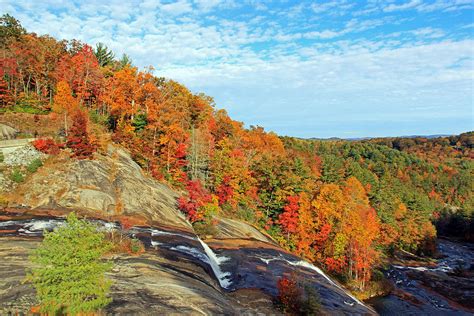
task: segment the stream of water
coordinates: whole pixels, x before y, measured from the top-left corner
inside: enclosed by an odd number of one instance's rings
[[[438,250],[443,256],[434,267],[418,267],[395,265],[391,266],[385,273],[386,277],[391,280],[396,288],[406,293],[410,296],[410,300],[402,299],[398,296],[391,294],[387,296],[374,298],[367,301],[382,315],[392,315],[396,314],[403,315],[473,315],[468,309],[453,303],[441,295],[421,285],[420,281],[418,281],[409,276],[410,272],[415,273],[423,273],[427,272],[439,274],[449,278],[449,273],[459,266],[469,270],[474,264],[474,246],[467,244],[457,243],[445,240],[438,240]],[[474,286],[474,279],[469,281]]]
[[[272,248],[233,248],[213,249],[198,237],[193,234],[147,227],[131,227],[125,233],[140,239],[147,249],[161,251],[161,255],[173,254],[174,260],[186,260],[202,267],[218,281],[220,287],[228,291],[232,291],[244,288],[258,288],[271,295],[277,295],[276,282],[284,275],[295,273],[304,277],[309,285],[317,290],[321,298],[322,305],[329,311],[353,314],[367,314],[368,307],[356,299],[346,290],[332,280],[319,268],[297,257]],[[44,229],[49,231],[64,223],[64,219],[56,218],[31,218],[29,219],[19,219],[0,222],[0,236],[16,236],[41,237]],[[90,220],[105,230],[116,229],[121,229],[120,225],[99,220]]]

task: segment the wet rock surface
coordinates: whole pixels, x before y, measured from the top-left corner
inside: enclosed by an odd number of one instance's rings
[[[305,279],[309,285],[315,288],[319,293],[323,310],[331,314],[350,314],[354,315],[373,314],[372,310],[356,300],[337,284],[326,276],[321,270],[279,249],[275,245],[249,240],[244,241],[245,247],[232,247],[237,240],[230,239],[211,242],[211,248],[192,233],[159,229],[155,227],[132,227],[126,232],[140,239],[146,247],[146,253],[135,257],[122,255],[113,257],[115,267],[111,274],[114,284],[111,295],[114,301],[107,307],[107,311],[114,314],[140,314],[144,310],[164,314],[224,314],[229,315],[262,314],[279,314],[271,300],[277,294],[276,283],[281,276],[295,273]],[[24,275],[28,264],[26,258],[29,251],[36,246],[44,228],[50,230],[63,223],[64,219],[48,218],[36,219],[17,217],[0,221],[0,243],[2,247],[10,250],[3,254],[5,267],[20,262],[17,275]],[[95,221],[102,229],[119,228],[118,224]],[[31,287],[22,289],[15,299],[22,297],[32,297]],[[0,297],[5,311],[12,295]],[[19,261],[8,262],[12,252],[16,254],[23,254]],[[11,288],[20,282],[21,276],[9,282],[5,287]],[[22,305],[25,310],[34,303]],[[19,251],[18,247],[25,248]]]
[[[146,314],[175,315],[203,315],[220,314],[231,315],[280,314],[273,306],[270,297],[259,291],[253,291],[251,295],[247,292],[229,294],[221,290],[216,282],[204,269],[185,258],[174,258],[152,251],[137,257],[122,255],[112,257],[115,266],[109,276],[113,283],[111,290],[112,303],[105,309],[106,314],[121,315],[142,315]],[[0,239],[0,254],[3,258],[0,262],[0,315],[28,313],[32,306],[36,305],[35,293],[31,285],[23,282],[26,276],[26,272],[30,265],[28,259],[29,253],[38,246],[39,241],[32,238],[4,237]]]
[[[389,296],[374,298],[367,301],[382,315],[393,315],[394,313],[408,315],[448,314],[453,315],[472,315],[474,311],[474,274],[469,270],[474,264],[474,245],[458,243],[440,239],[438,243],[438,250],[443,256],[435,266],[414,266],[394,265],[385,272],[386,277],[394,283],[396,290]],[[463,272],[460,276],[456,271],[460,268]]]

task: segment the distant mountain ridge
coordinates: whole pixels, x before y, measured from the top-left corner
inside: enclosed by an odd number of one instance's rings
[[[396,136],[388,136],[376,137],[378,136],[372,137],[363,137],[345,138],[335,137],[323,138],[313,137],[309,138],[305,138],[305,139],[314,140],[327,140],[338,141],[336,140],[355,141],[365,140],[376,139],[382,139],[403,138],[426,138],[430,139],[444,137],[456,136],[456,134],[434,134],[432,135],[418,135]]]

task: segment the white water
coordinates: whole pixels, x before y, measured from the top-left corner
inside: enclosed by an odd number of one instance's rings
[[[152,229],[148,230],[150,231],[152,236],[168,235],[175,236],[179,236],[188,239],[193,240],[197,240],[194,237],[182,234],[170,232],[158,230],[156,229]]]
[[[231,282],[228,278],[232,275],[228,272],[222,272],[220,265],[221,263],[226,261],[230,259],[227,257],[218,257],[212,250],[208,245],[199,238],[198,239],[205,251],[209,259],[209,263],[212,269],[220,284],[220,286],[227,289],[231,284]]]
[[[331,284],[342,290],[342,291],[356,302],[361,305],[366,307],[366,305],[356,298],[346,290],[336,283],[330,278],[319,268],[310,263],[303,260],[297,261],[296,262],[290,261],[286,259],[282,256],[280,254],[280,257],[276,258],[264,259],[266,258],[258,258],[267,264],[272,261],[281,260],[279,261],[284,261],[293,266],[300,266],[314,271],[321,275]],[[353,306],[350,304],[352,303],[345,302],[343,302],[347,305]]]
[[[8,226],[13,225],[14,225],[18,222],[14,221],[3,221],[5,222],[0,222],[0,227]]]
[[[194,248],[189,247],[181,245],[179,245],[175,247],[171,247],[170,250],[176,251],[188,254],[196,258],[201,261],[206,263],[210,265],[211,264],[209,259],[207,255]]]
[[[65,222],[58,220],[31,220],[30,222],[26,223],[23,224],[23,228],[21,228],[17,231],[22,232],[28,234],[33,234],[37,232],[40,232],[46,229],[47,230],[51,230],[55,227],[62,225]]]
[[[210,265],[211,269],[218,280],[221,287],[224,288],[228,288],[231,284],[229,278],[231,274],[228,272],[223,272],[220,267],[220,264],[230,259],[222,256],[217,256],[207,244],[197,237],[196,238],[191,236],[172,232],[163,231],[155,229],[150,229],[151,235],[154,236],[160,236],[166,235],[175,236],[179,236],[187,239],[199,241],[203,248],[206,253],[203,253],[197,249],[181,245],[174,247],[170,248],[171,250],[180,252],[188,254]],[[160,243],[152,240],[152,246],[159,246]]]
[[[163,231],[155,229],[141,229],[131,228],[141,231],[149,230],[152,236],[168,235],[177,236],[192,240],[198,240],[206,253],[203,253],[195,248],[179,245],[169,249],[189,254],[202,261],[209,264],[219,282],[220,286],[227,289],[231,284],[229,278],[231,274],[228,272],[223,272],[220,267],[220,264],[230,259],[222,256],[217,256],[208,245],[199,238],[177,233]],[[33,234],[42,231],[46,229],[50,230],[65,223],[64,221],[58,220],[38,220],[34,219],[26,223],[21,223],[14,221],[6,221],[0,223],[0,227],[18,224],[24,226],[18,231],[27,234]],[[118,226],[114,223],[100,221],[96,221],[107,231],[118,228]],[[161,243],[152,240],[151,243],[154,247],[161,245]]]

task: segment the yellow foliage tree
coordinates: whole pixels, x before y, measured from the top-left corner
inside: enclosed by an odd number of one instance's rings
[[[67,120],[69,115],[75,111],[78,107],[78,103],[76,99],[72,94],[72,91],[69,85],[66,81],[58,81],[56,88],[57,91],[54,97],[54,101],[52,109],[55,113],[62,114],[64,115],[64,125],[66,136],[68,129]]]

